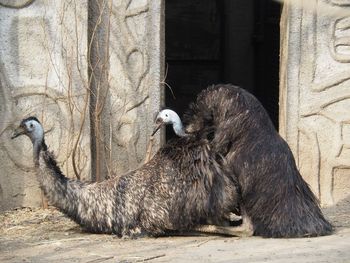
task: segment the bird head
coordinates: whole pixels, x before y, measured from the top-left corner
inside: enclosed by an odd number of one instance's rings
[[[44,136],[44,131],[40,122],[36,117],[28,117],[30,118],[23,119],[20,124],[14,131],[11,137],[11,139],[17,138],[18,137],[22,135],[26,135],[30,138],[33,143],[42,141]]]
[[[179,122],[181,123],[180,117],[179,116],[175,111],[167,109],[163,110],[161,110],[158,114],[156,118],[156,126],[154,130],[153,131],[152,136],[163,126],[165,125],[172,124]]]

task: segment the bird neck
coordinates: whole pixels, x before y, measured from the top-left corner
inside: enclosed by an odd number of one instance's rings
[[[185,131],[182,123],[179,117],[178,120],[176,120],[173,124],[173,129],[176,135],[180,136],[178,137],[183,137],[187,136],[186,132]]]
[[[47,147],[44,139],[42,137],[42,140],[37,140],[33,142],[33,158],[34,164],[35,166],[39,166],[39,157],[41,150],[47,151]]]

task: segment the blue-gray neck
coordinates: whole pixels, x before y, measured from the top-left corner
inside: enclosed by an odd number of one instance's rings
[[[179,121],[174,122],[173,125],[173,129],[176,135],[180,137],[184,137],[188,135],[186,134],[182,123],[180,119],[179,120]]]
[[[40,134],[35,134],[37,135],[31,138],[33,145],[33,159],[35,166],[38,166],[39,164],[39,157],[40,153],[42,150],[46,151],[47,149],[47,147],[45,143],[44,137],[44,133],[43,132]]]

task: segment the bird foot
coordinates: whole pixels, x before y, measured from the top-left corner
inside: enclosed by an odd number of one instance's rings
[[[244,237],[248,237],[253,235],[253,230],[245,225],[242,225],[234,227],[227,226],[209,225],[200,225],[193,228],[194,231],[204,233],[217,234],[229,236]]]

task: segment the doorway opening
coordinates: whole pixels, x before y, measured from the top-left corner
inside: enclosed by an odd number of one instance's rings
[[[189,103],[195,100],[197,94],[211,84],[226,83],[231,83],[248,90],[256,96],[268,112],[276,128],[278,127],[279,71],[279,54],[280,34],[279,25],[281,10],[281,5],[273,0],[187,0],[167,0],[165,10],[165,22],[166,58],[167,76],[166,81],[173,89],[166,88],[165,101],[166,106],[178,112],[181,117]],[[173,132],[167,132],[167,139],[173,136]]]

